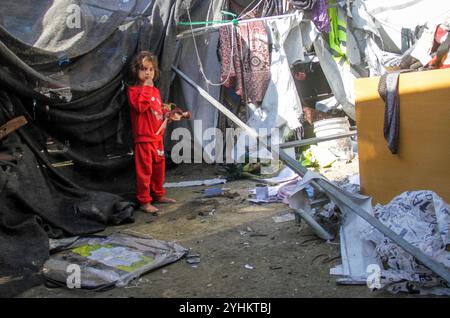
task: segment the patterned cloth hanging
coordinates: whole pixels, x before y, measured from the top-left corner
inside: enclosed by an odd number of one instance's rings
[[[221,82],[224,82],[224,87],[234,87],[237,94],[241,96],[244,101],[249,102],[262,102],[270,79],[270,61],[268,37],[263,21],[251,21],[253,22],[243,23],[237,27],[229,26],[224,26],[219,29],[220,38],[219,45],[219,54],[221,58]]]

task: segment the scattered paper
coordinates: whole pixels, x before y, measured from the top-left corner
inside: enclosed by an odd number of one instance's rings
[[[172,182],[167,182],[164,184],[164,188],[174,188],[182,187],[203,186],[210,186],[219,184],[226,183],[226,179],[222,179],[216,178],[214,179],[199,180],[193,181]]]
[[[281,223],[295,220],[295,214],[292,212],[285,214],[281,216],[276,216],[272,217],[275,223]]]
[[[277,184],[282,183],[296,179],[298,176],[293,170],[288,167],[285,167],[285,168],[281,170],[279,174],[275,177],[264,179],[263,178],[263,182],[270,184]]]

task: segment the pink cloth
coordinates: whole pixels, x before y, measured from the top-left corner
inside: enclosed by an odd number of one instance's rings
[[[219,48],[219,52],[222,61],[221,68],[221,82],[225,81],[224,86],[229,87],[234,87],[237,94],[241,96],[246,102],[262,102],[270,80],[270,59],[268,37],[265,27],[262,21],[255,21],[241,24],[233,31],[233,26],[224,26],[219,29],[220,37]],[[233,56],[231,56],[232,48],[233,43]]]
[[[293,194],[297,186],[297,183],[301,180],[299,176],[298,178],[295,179],[287,182],[282,185],[278,191],[277,196],[282,202],[288,205],[289,205],[289,199]]]

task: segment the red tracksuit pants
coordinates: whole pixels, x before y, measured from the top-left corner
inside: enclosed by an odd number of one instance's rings
[[[136,195],[138,200],[141,205],[144,204],[149,203],[153,200],[157,200],[161,198],[165,195],[165,190],[163,187],[165,176],[165,159],[164,155],[163,140],[156,142],[141,142],[135,143],[135,157],[136,179]]]

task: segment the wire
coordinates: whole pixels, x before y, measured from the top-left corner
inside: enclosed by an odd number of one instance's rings
[[[210,14],[212,13],[212,9],[214,5],[215,0],[213,0],[210,2],[210,6],[209,6],[206,18],[206,21],[213,20],[214,20],[214,17],[211,17],[210,19]],[[208,24],[205,25],[208,26]]]
[[[201,60],[198,49],[197,43],[195,39],[194,30],[192,26],[192,20],[191,18],[189,9],[187,9],[187,13],[190,24],[190,28],[194,45],[195,50],[198,64],[200,72],[202,75],[205,81],[208,85],[217,86],[221,86],[225,84],[229,79],[232,71],[231,62],[229,66],[228,74],[225,80],[220,83],[214,83],[209,80],[204,72],[203,66]],[[230,25],[231,29],[231,46],[230,61],[232,62],[233,58],[234,48],[234,40],[235,36],[234,35],[235,27],[234,25]]]
[[[254,6],[249,12],[245,12],[245,10],[246,10],[255,2],[257,1],[255,0],[251,2],[241,13],[238,18],[242,18],[241,19],[246,16],[253,12],[255,10],[260,6],[263,1],[264,0],[260,0],[259,3]]]

